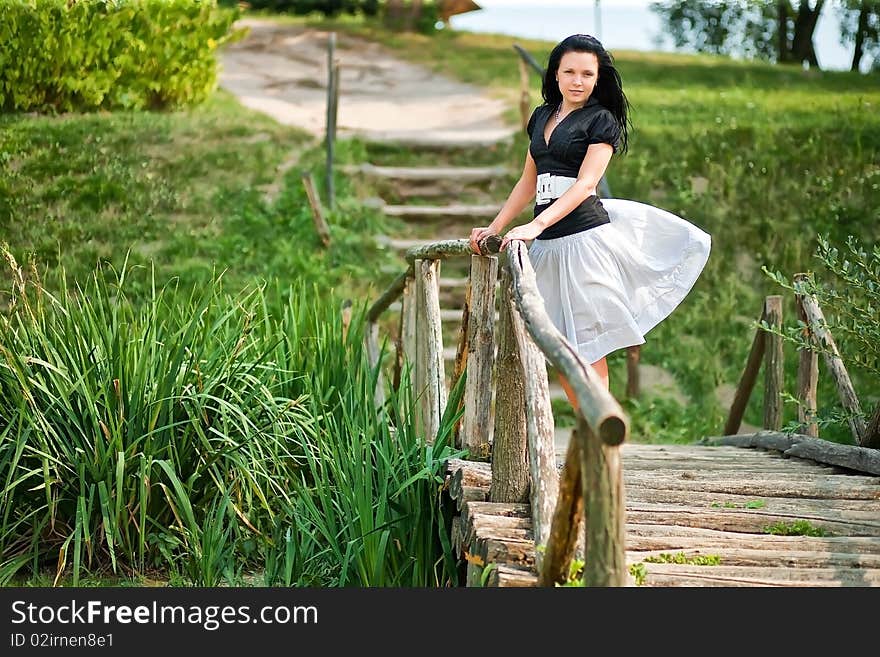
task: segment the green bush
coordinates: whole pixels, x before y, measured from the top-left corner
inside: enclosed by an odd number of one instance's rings
[[[157,109],[190,105],[203,101],[216,85],[216,49],[234,35],[230,30],[238,11],[219,8],[214,0],[1,0],[0,41],[4,46],[0,51],[0,109],[7,111],[62,111],[127,108],[138,109]]]

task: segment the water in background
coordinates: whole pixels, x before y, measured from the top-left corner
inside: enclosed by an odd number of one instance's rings
[[[671,40],[663,37],[661,22],[657,15],[649,9],[645,2],[605,1],[601,2],[601,27],[597,30],[595,4],[592,0],[581,0],[576,3],[562,4],[551,0],[546,3],[497,0],[476,0],[484,9],[451,17],[450,25],[457,30],[506,34],[518,37],[557,41],[573,33],[584,33],[596,35],[609,50],[647,50],[674,51]],[[819,21],[813,37],[820,66],[825,70],[849,70],[853,48],[840,45],[837,15],[829,4]],[[871,62],[867,57],[862,60],[863,71],[867,72]]]

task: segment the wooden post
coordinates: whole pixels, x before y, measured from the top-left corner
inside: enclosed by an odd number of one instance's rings
[[[735,435],[739,430],[745,410],[756,380],[765,351],[765,332],[759,327],[756,331],[747,361],[739,382],[723,433],[725,435]],[[761,320],[766,318],[762,311]]]
[[[867,426],[864,443],[862,446],[875,449],[880,449],[880,403],[878,403]]]
[[[368,322],[366,328],[366,333],[365,337],[367,353],[371,369],[378,369],[376,382],[374,390],[374,399],[377,410],[383,408],[385,404],[385,388],[384,377],[382,371],[378,343],[378,324],[373,322]]]
[[[797,380],[798,420],[801,426],[800,431],[806,435],[818,437],[818,426],[815,420],[817,409],[818,361],[818,353],[812,349],[800,349]],[[801,336],[812,345],[814,338],[810,328],[808,319],[803,307],[803,294],[796,294],[796,308],[799,320],[805,325]],[[799,273],[794,276],[795,287],[806,280],[808,275],[804,273]]]
[[[496,363],[496,394],[494,431],[492,451],[492,480],[490,488],[490,502],[524,502],[528,501],[529,485],[528,454],[526,427],[524,384],[519,352],[512,328],[510,294],[510,279],[506,267],[501,270],[499,317],[497,336],[498,348]]]
[[[330,234],[328,225],[324,217],[323,212],[318,194],[314,184],[313,175],[309,172],[304,172],[301,177],[306,193],[311,212],[318,236],[325,247],[330,245]]]
[[[620,447],[606,445],[594,434],[585,420],[578,415],[577,436],[581,446],[582,480],[586,529],[584,585],[590,587],[626,586],[627,574],[625,558],[625,502]]]
[[[508,303],[513,334],[517,343],[524,384],[530,487],[530,506],[533,523],[533,535],[536,546],[545,546],[550,535],[551,523],[558,495],[559,478],[556,466],[554,421],[550,397],[545,357],[528,333],[523,320],[512,299]],[[540,573],[543,554],[536,550],[536,566]]]
[[[440,420],[445,409],[447,396],[444,371],[438,280],[439,260],[416,260],[415,272],[417,311],[417,359],[415,365],[419,390],[422,425],[428,442],[433,442],[440,427]]]
[[[782,427],[783,413],[783,406],[782,395],[784,384],[783,340],[781,336],[774,333],[767,333],[765,337],[766,342],[765,357],[764,429],[778,430]],[[778,295],[766,296],[764,314],[768,325],[775,331],[781,331],[782,325],[782,297]]]
[[[827,367],[835,379],[842,405],[850,414],[849,424],[856,443],[861,446],[866,446],[867,429],[856,394],[835,342],[828,329],[824,316],[815,298],[811,295],[804,295],[803,300],[803,309],[808,319],[808,323],[817,341],[822,348]]]
[[[640,392],[639,365],[640,359],[640,345],[627,347],[627,379],[626,394],[627,398],[634,399],[638,397]]]
[[[584,518],[584,511],[581,470],[580,440],[573,433],[568,445],[565,463],[559,483],[557,501],[542,563],[539,569],[539,586],[553,587],[556,583],[562,584],[566,582],[569,576],[570,566],[574,557]]]
[[[408,373],[411,399],[416,399],[420,391],[417,372],[415,368],[417,360],[417,341],[416,337],[417,331],[418,316],[416,308],[416,285],[415,278],[408,278],[405,283],[402,301],[403,325],[402,340],[404,359],[403,366]]]
[[[465,384],[465,411],[462,422],[461,446],[477,457],[488,455],[490,441],[492,390],[492,370],[495,349],[494,336],[495,291],[498,271],[498,257],[472,255],[469,281],[471,306],[468,318],[467,341],[468,348],[467,377]]]
[[[466,370],[468,359],[468,331],[470,314],[471,298],[471,284],[470,277],[468,277],[465,292],[465,298],[462,310],[462,317],[459,329],[458,342],[451,381],[450,390],[456,385],[460,377]],[[463,414],[456,422],[454,430],[454,443],[457,448],[461,448],[461,427],[463,418]],[[466,403],[463,396],[460,402],[462,406]]]
[[[326,180],[328,207],[332,209],[335,205],[335,191],[333,170],[339,90],[339,65],[335,58],[336,32],[331,32],[328,39],[328,88],[326,130]]]

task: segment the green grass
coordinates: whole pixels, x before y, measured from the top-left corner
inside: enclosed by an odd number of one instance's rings
[[[709,555],[697,555],[689,557],[683,552],[679,552],[674,554],[666,553],[662,553],[656,556],[647,556],[643,561],[647,563],[669,563],[681,565],[716,566],[721,564],[721,558],[717,555],[707,554]]]
[[[376,266],[389,261],[365,236],[386,230],[381,215],[353,201],[341,183],[338,207],[328,214],[332,240],[330,248],[321,248],[304,196],[299,170],[314,171],[319,191],[323,196],[323,153],[301,131],[280,125],[262,115],[244,109],[229,95],[221,90],[205,105],[186,111],[163,113],[128,112],[50,117],[15,115],[0,116],[0,238],[21,262],[31,252],[49,289],[55,288],[62,267],[73,280],[85,279],[97,264],[129,262],[132,267],[154,264],[159,281],[175,276],[183,290],[205,285],[221,273],[230,291],[276,276],[288,281],[304,278],[357,298],[367,293],[375,278]],[[148,293],[147,267],[133,271],[130,292],[135,298]],[[280,175],[278,169],[291,158],[298,158],[297,166]]]
[[[789,536],[806,536],[821,537],[832,536],[833,534],[824,528],[817,526],[806,520],[797,520],[792,522],[779,521],[763,528],[763,533],[776,535]]]

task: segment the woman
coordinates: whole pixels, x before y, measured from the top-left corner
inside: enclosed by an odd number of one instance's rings
[[[528,252],[536,274],[538,288],[552,322],[609,387],[606,356],[615,350],[644,343],[644,335],[672,312],[690,290],[708,260],[710,235],[679,217],[649,205],[618,199],[599,200],[596,189],[614,152],[627,152],[629,129],[629,105],[611,57],[596,38],[578,34],[566,38],[552,50],[542,87],[543,104],[534,110],[526,128],[531,140],[522,175],[494,220],[486,227],[473,228],[470,237],[471,250],[479,254],[478,241],[489,234],[499,234],[537,195],[533,221],[507,231],[502,240],[502,251],[511,240],[533,240]],[[575,397],[566,379],[560,380],[572,405],[577,408]]]

